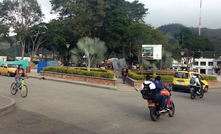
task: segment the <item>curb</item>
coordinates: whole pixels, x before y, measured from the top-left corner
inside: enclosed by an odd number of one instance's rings
[[[15,102],[16,104],[15,100],[5,96],[0,95],[0,97],[1,97],[11,100],[11,103],[3,107],[0,107],[0,117],[13,111],[15,107]]]
[[[110,90],[117,91],[117,87],[115,86],[109,86],[101,85],[97,84],[97,85],[89,83],[84,82],[83,84],[83,82],[71,81],[62,80],[56,79],[52,79],[48,77],[47,76],[46,80],[60,82],[72,84],[80,85],[84,86],[88,86],[98,88],[106,89]],[[31,78],[39,79],[42,77],[34,76],[28,76]]]

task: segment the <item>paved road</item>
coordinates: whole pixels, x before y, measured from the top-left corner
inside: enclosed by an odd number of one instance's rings
[[[9,78],[5,76],[0,76],[0,94],[14,98],[16,101],[16,110],[13,112],[5,116],[0,118],[0,134],[58,134],[62,133],[67,134],[90,133],[113,134],[164,134],[198,134],[221,133],[221,116],[220,118],[221,109],[220,105],[221,101],[221,90],[210,90],[201,101],[201,99],[190,100],[189,94],[177,92],[173,92],[173,97],[176,107],[176,112],[175,117],[171,118],[167,116],[162,116],[158,122],[152,122],[150,118],[146,102],[142,100],[140,94],[136,92],[129,92],[113,91],[69,84],[47,81],[48,80],[42,81],[35,79],[26,80],[29,90],[28,96],[24,100],[18,93],[16,96],[12,96],[9,91],[10,84],[13,82],[13,78]]]

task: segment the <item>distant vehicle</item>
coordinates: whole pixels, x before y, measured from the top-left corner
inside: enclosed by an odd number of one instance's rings
[[[175,91],[181,89],[181,90],[184,89],[189,92],[190,92],[190,80],[194,74],[195,74],[199,75],[199,79],[204,83],[203,88],[203,90],[205,93],[209,91],[208,90],[209,86],[207,81],[205,80],[201,74],[194,72],[182,71],[179,71],[175,72],[175,73],[173,81],[173,90]]]
[[[17,64],[7,63],[2,63],[4,64],[0,64],[0,74],[4,74],[8,76],[8,77],[13,76],[15,76],[15,72],[18,67],[18,65]]]

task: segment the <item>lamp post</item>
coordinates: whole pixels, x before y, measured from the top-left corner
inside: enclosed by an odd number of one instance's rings
[[[67,67],[69,67],[69,60],[68,59],[69,52],[68,52],[68,54],[67,54]],[[70,44],[66,44],[67,49],[69,49],[70,46]],[[69,51],[69,50],[68,50]]]
[[[15,48],[15,59],[16,61],[17,51],[17,46],[19,42],[20,44],[20,41],[16,41]]]
[[[182,70],[183,62],[183,57],[185,53],[185,52],[182,51],[180,52],[181,56],[181,60],[182,64],[181,63],[181,68]]]

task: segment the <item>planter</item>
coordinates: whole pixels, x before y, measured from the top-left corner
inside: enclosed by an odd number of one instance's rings
[[[127,77],[126,80],[131,86],[136,87],[141,87],[141,85],[142,85],[144,81],[139,80],[135,80],[129,77]],[[216,81],[207,81],[209,86],[216,85],[219,83]],[[173,81],[162,81],[165,85],[169,87],[169,84],[173,83],[171,82]]]
[[[63,73],[47,72],[42,71],[41,74],[43,76],[51,77],[56,78],[71,80],[76,81],[81,81],[97,84],[108,85],[115,86],[116,82],[115,81],[117,80],[113,79],[103,78],[88,76],[80,75],[69,74]]]

